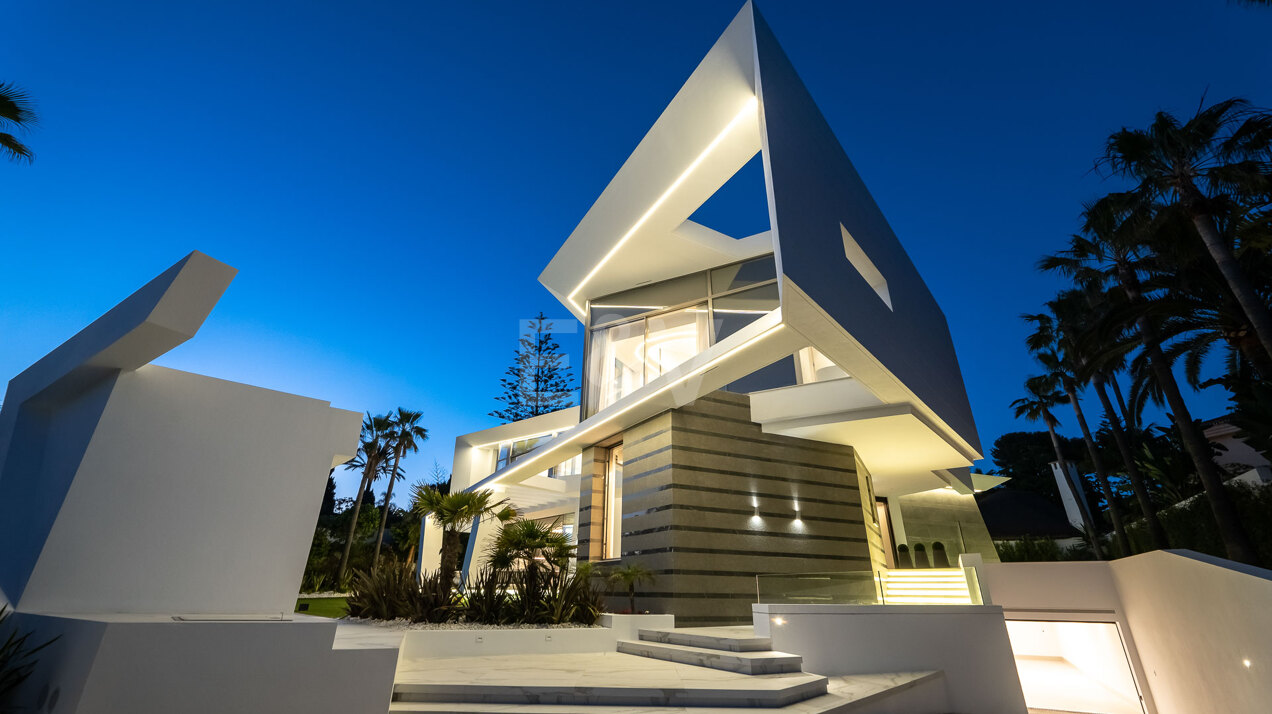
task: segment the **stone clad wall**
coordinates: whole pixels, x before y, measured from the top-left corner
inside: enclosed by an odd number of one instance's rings
[[[940,541],[944,546],[951,565],[957,565],[957,556],[962,553],[979,553],[986,562],[997,562],[998,556],[974,497],[942,488],[914,494],[909,494],[890,500],[900,512],[903,530],[897,534],[897,544],[906,543],[912,552],[916,544],[923,544],[927,553],[928,562],[931,563],[933,542]]]
[[[664,413],[624,432],[623,562],[640,563],[658,575],[656,583],[639,588],[638,609],[675,614],[679,626],[749,621],[756,596],[756,573],[871,570],[871,563],[854,450],[850,447],[763,433],[759,425],[750,421],[749,397],[717,391],[685,407]],[[626,607],[625,598],[611,602],[612,607]]]

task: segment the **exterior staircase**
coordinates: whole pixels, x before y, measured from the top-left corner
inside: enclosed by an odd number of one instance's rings
[[[966,605],[975,604],[967,575],[963,568],[931,568],[927,569],[888,569],[882,579],[883,602],[887,604],[905,605],[910,604],[957,604]]]
[[[390,712],[493,712],[623,714],[636,711],[649,714],[691,711],[702,714],[733,712],[803,714],[846,712],[904,711],[904,692],[911,690],[921,696],[932,687],[943,688],[940,671],[829,678],[803,672],[801,656],[772,650],[769,638],[756,637],[751,626],[638,630],[638,640],[619,640],[616,652],[581,655],[525,655],[471,658],[475,678],[396,682]],[[493,679],[481,675],[480,668],[502,668],[505,673]],[[586,673],[567,681],[556,681],[560,674]],[[903,708],[875,709],[879,706]]]

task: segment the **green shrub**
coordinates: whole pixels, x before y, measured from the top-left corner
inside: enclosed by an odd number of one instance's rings
[[[603,599],[602,592],[593,576],[593,570],[590,563],[585,562],[580,564],[571,572],[567,567],[550,573],[542,590],[542,608],[547,621],[555,624],[572,623],[590,626],[596,622],[603,608]]]
[[[1219,557],[1228,557],[1206,496],[1202,494],[1159,511],[1158,516],[1165,530],[1171,548],[1192,550]],[[1272,485],[1252,486],[1248,484],[1230,482],[1225,485],[1236,507],[1241,524],[1253,542],[1262,563],[1272,564]],[[1150,550],[1150,543],[1142,518],[1127,525],[1126,529],[1135,549],[1139,552]]]
[[[359,571],[354,574],[347,603],[350,616],[385,620],[404,619],[414,622],[447,622],[459,605],[449,583],[444,582],[439,570],[417,578],[413,564],[389,560],[372,572]]]
[[[1001,562],[1038,562],[1084,560],[1091,560],[1094,556],[1090,547],[1086,542],[1062,548],[1053,539],[1029,537],[1027,536],[1017,541],[995,541],[995,546]]]

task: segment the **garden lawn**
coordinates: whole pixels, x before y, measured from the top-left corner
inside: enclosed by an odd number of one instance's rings
[[[330,597],[328,598],[301,598],[297,600],[296,611],[301,613],[301,605],[308,604],[308,609],[304,610],[304,614],[333,618],[341,618],[347,614],[346,603],[347,597]]]

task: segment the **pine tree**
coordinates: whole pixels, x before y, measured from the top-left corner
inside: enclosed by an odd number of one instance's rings
[[[506,422],[518,421],[573,406],[573,375],[564,362],[566,356],[553,334],[553,323],[541,312],[527,324],[528,329],[521,335],[513,362],[500,382],[504,393],[495,399],[504,405],[489,414]]]

